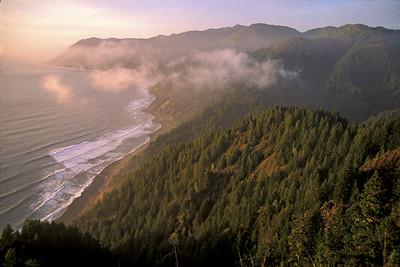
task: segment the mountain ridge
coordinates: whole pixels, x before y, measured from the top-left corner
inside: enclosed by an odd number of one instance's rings
[[[279,26],[264,24],[253,24],[249,26],[238,25],[231,27],[209,29],[202,31],[189,31],[176,34],[166,35],[161,35],[148,38],[107,38],[103,39],[95,37],[79,40],[68,48],[54,59],[49,62],[52,64],[72,67],[95,68],[99,68],[99,64],[90,62],[93,51],[84,50],[86,48],[101,48],[103,47],[122,50],[131,61],[137,60],[137,57],[146,57],[154,60],[171,59],[185,55],[193,51],[208,51],[218,49],[234,49],[240,51],[253,51],[262,47],[268,46],[278,41],[292,36],[296,36],[300,34],[297,30],[284,26]],[[124,61],[121,57],[115,60],[110,60],[113,62]],[[141,55],[133,55],[135,50],[139,50]],[[114,57],[112,54],[107,56]],[[104,53],[104,49],[100,50]],[[109,66],[112,67],[115,63]]]
[[[139,40],[147,40],[152,39],[169,37],[183,35],[189,33],[200,33],[209,31],[228,30],[232,30],[236,28],[253,28],[259,26],[272,26],[276,28],[289,29],[287,30],[295,31],[302,35],[311,35],[316,33],[316,32],[329,30],[334,31],[351,28],[355,29],[359,28],[376,30],[396,33],[400,32],[400,29],[392,29],[380,26],[375,27],[364,24],[347,24],[340,26],[328,26],[311,29],[303,31],[299,31],[296,29],[288,26],[263,23],[254,23],[247,26],[246,25],[238,24],[231,26],[216,28],[214,27],[202,30],[192,30],[180,32],[179,33],[163,34],[147,37],[138,38],[134,37],[120,38],[114,37],[100,38],[95,36],[81,39],[71,45],[72,46],[77,45],[81,45],[87,41],[89,42],[96,40],[96,41],[107,40],[115,41],[130,40],[134,41]]]
[[[283,65],[284,69],[297,74],[291,85],[292,89],[277,88],[272,98],[281,104],[302,105],[340,111],[342,115],[351,120],[360,121],[385,110],[397,107],[400,102],[400,81],[397,74],[400,70],[400,30],[392,30],[381,27],[371,27],[360,24],[348,24],[338,27],[332,26],[314,29],[301,33],[289,27],[264,24],[253,24],[249,26],[239,25],[217,29],[211,29],[204,31],[193,31],[167,36],[155,37],[148,39],[104,39],[93,38],[80,41],[89,45],[87,49],[80,45],[69,47],[70,51],[63,54],[53,63],[76,67],[105,70],[118,67],[138,69],[142,66],[153,66],[157,73],[163,73],[168,78],[178,71],[192,68],[193,55],[198,60],[210,53],[208,64],[215,66],[211,54],[231,50],[236,59],[248,57],[251,64],[260,64],[273,60]],[[167,101],[179,98],[183,104],[191,99],[194,92],[198,97],[198,90],[188,90],[196,85],[184,84],[180,90],[166,79],[160,81],[153,87],[164,98],[169,110],[179,112],[180,105],[173,106],[174,101]],[[278,28],[278,34],[271,37],[267,33]],[[179,65],[177,70],[172,64],[183,61],[187,63]],[[268,88],[263,91],[275,91]],[[265,41],[263,36],[269,36]],[[202,106],[197,104],[188,106]],[[224,60],[228,58],[223,54]]]
[[[130,40],[134,41],[141,40],[149,40],[158,38],[173,37],[188,34],[200,33],[204,32],[227,31],[231,31],[235,29],[253,29],[258,26],[267,27],[271,27],[290,30],[299,33],[301,33],[294,28],[282,25],[277,25],[262,23],[255,23],[248,26],[239,24],[231,26],[216,28],[213,27],[202,30],[192,30],[180,32],[179,33],[163,34],[147,37],[139,38],[133,37],[121,38],[113,37],[101,38],[93,36],[88,38],[84,38],[79,40],[71,45],[71,46],[83,44],[85,41],[93,41],[110,40],[115,41]]]

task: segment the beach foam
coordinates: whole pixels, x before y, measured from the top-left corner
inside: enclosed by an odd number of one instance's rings
[[[107,166],[139,148],[150,140],[149,136],[162,126],[153,122],[154,117],[150,116],[148,121],[108,133],[94,140],[90,140],[76,144],[52,150],[49,154],[57,163],[55,168],[44,175],[46,177],[40,185],[40,197],[31,204],[31,211],[29,215],[30,219],[53,220],[61,216],[74,199],[80,196],[87,187],[92,183],[94,178],[106,168]],[[143,97],[130,102],[125,109],[134,116],[144,114],[143,110],[149,106],[154,100],[154,96],[150,95],[147,91],[143,90]],[[129,142],[133,142],[130,147]]]

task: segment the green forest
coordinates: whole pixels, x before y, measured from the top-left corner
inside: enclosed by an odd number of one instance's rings
[[[167,146],[131,174],[124,185],[111,193],[77,221],[80,231],[91,234],[80,234],[76,228],[55,224],[42,224],[28,221],[20,233],[7,228],[3,232],[1,240],[1,253],[7,266],[28,266],[35,263],[50,267],[58,254],[69,250],[72,256],[81,253],[93,256],[93,262],[100,259],[111,260],[117,266],[191,266],[219,265],[226,266],[335,266],[339,265],[362,266],[397,266],[400,262],[400,149],[400,112],[391,112],[380,115],[360,124],[351,124],[337,114],[292,107],[275,107],[262,112],[252,113],[229,128],[206,132],[191,141]],[[51,247],[55,251],[51,258],[39,252]],[[89,236],[102,240],[103,248]],[[10,263],[17,258],[17,265]]]

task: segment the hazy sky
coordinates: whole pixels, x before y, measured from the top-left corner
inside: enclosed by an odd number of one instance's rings
[[[188,30],[214,28],[239,24],[247,25],[258,22],[291,26],[301,31],[313,28],[331,25],[337,26],[349,23],[361,23],[373,26],[383,26],[389,28],[400,29],[400,0],[370,0],[313,1],[259,0],[201,0],[195,1],[185,0],[45,0],[0,0],[0,24],[1,52],[6,55],[21,57],[26,59],[44,61],[52,58],[68,46],[80,39],[94,36],[99,37],[149,37],[154,35],[176,33]]]

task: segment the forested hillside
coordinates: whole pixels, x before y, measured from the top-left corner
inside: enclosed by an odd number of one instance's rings
[[[76,263],[77,266],[87,266],[99,261],[105,266],[171,266],[178,262],[180,266],[203,266],[207,265],[240,266],[326,266],[343,265],[366,266],[397,266],[400,262],[400,115],[399,111],[382,114],[358,125],[350,124],[337,114],[292,107],[277,107],[252,113],[229,128],[205,132],[193,140],[189,137],[186,142],[171,141],[157,152],[153,151],[140,167],[126,173],[126,181],[121,188],[110,193],[76,221],[81,232],[87,232],[112,250],[106,250],[88,236],[81,234],[74,228],[66,228],[62,225],[33,222],[27,223],[20,234],[5,228],[2,236],[0,252],[5,266],[52,266],[58,255],[83,255],[93,255],[84,262]],[[51,249],[55,254],[41,253],[42,249]]]
[[[273,108],[264,112],[250,115],[246,119],[238,121],[233,128],[207,133],[190,142],[167,147],[131,175],[125,185],[110,194],[90,211],[79,219],[78,224],[83,231],[87,231],[114,249],[122,263],[128,266],[134,264],[145,266],[171,266],[177,259],[182,266],[203,266],[207,264],[274,266],[282,264],[315,265],[325,266],[339,264],[368,265],[377,266],[389,263],[399,263],[400,228],[399,213],[399,170],[400,116],[398,112],[383,115],[359,125],[350,125],[347,121],[335,114],[298,108]]]

